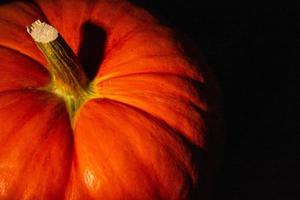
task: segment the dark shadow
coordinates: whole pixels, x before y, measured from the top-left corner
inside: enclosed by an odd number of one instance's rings
[[[1,0],[0,3],[0,5],[10,3],[14,1],[10,0]]]
[[[99,70],[99,66],[100,66],[103,60],[104,54],[104,49],[106,41],[107,35],[103,28],[100,27],[96,25],[91,22],[87,22],[83,24],[82,29],[82,38],[83,38],[80,45],[78,56],[79,60],[83,67],[86,75],[89,80],[93,80]]]
[[[168,10],[164,10],[163,7],[169,5],[169,1],[156,1],[138,0],[128,0],[136,6],[143,8],[144,8],[149,12],[150,12],[152,16],[153,16],[157,19],[159,19],[159,23],[170,27],[174,27],[175,24],[171,21],[164,15],[165,13],[161,11],[166,11]]]
[[[16,0],[0,0],[0,5],[10,3],[16,2]],[[27,3],[31,3],[35,4],[34,0],[19,0],[22,2]]]

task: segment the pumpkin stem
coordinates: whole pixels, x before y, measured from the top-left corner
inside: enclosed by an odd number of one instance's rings
[[[92,94],[92,89],[88,84],[86,76],[80,63],[75,54],[60,35],[56,29],[46,23],[37,20],[28,27],[27,26],[27,31],[31,36],[35,42],[38,47],[44,55],[50,65],[48,69],[49,69],[51,76],[52,80],[50,85],[46,89],[51,91],[62,97],[65,100],[69,114],[72,117],[81,104]]]

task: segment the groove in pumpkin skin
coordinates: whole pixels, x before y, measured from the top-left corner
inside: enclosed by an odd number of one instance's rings
[[[133,29],[129,31],[120,38],[115,42],[109,46],[109,47],[105,52],[105,56],[108,57],[110,56],[113,51],[123,48],[127,41],[131,39],[134,36],[140,32],[143,32],[144,30],[144,29],[140,29],[139,25],[138,24],[137,26],[133,28]],[[146,28],[145,31],[146,30],[147,30]]]
[[[127,33],[121,38],[116,42],[110,46],[110,47],[105,53],[107,56],[108,57],[114,52],[112,51],[122,50],[122,48],[126,48],[126,46],[125,46],[127,42],[131,42],[132,40],[130,39],[137,35],[138,34],[148,33],[148,34],[153,32],[155,33],[159,31],[151,29],[150,29],[147,27],[140,28],[140,24],[139,24],[130,31]],[[156,37],[160,37],[164,38],[166,36],[162,35],[160,35]],[[151,28],[153,28],[152,26]]]
[[[133,104],[128,103],[119,99],[120,95],[114,95],[116,96],[110,95],[109,97],[105,97],[101,99],[106,99],[114,101],[121,103],[123,103],[129,106],[132,106],[154,116],[157,118],[159,118],[164,121],[168,124],[169,124],[169,123],[165,121],[165,120],[158,116],[156,116],[148,111],[144,109],[143,110],[141,106],[139,106],[139,107]],[[190,106],[194,108],[198,109],[198,114],[200,114],[202,116],[207,112],[203,110],[198,106],[192,102],[190,101],[186,102],[183,102]],[[193,122],[194,124],[198,124],[196,120],[193,120],[193,118],[190,118],[190,122]],[[180,115],[181,117],[182,113],[178,112],[176,112],[179,117]],[[181,103],[183,103],[182,101]],[[171,126],[170,124],[169,126]]]
[[[191,79],[202,83],[206,83],[204,77],[198,72],[202,70],[197,66],[192,64],[182,58],[182,55],[178,54],[169,54],[161,55],[157,54],[147,55],[140,55],[141,57],[132,58],[132,59],[112,65],[106,63],[106,60],[104,60],[98,73],[95,78],[99,80],[104,80],[113,77],[123,76],[124,75],[150,73],[168,73],[177,75]],[[131,66],[135,67],[130,71],[126,71],[126,67],[127,68]],[[188,69],[182,66],[189,65]],[[158,64],[157,60],[164,63]],[[145,65],[146,62],[152,62],[149,64]],[[169,68],[164,69],[165,65]],[[107,66],[110,69],[106,69]],[[177,63],[180,62],[180,64]]]
[[[92,82],[96,85],[100,84],[106,81],[109,81],[115,79],[127,77],[133,76],[150,75],[165,76],[169,76],[178,77],[179,79],[183,79],[189,81],[198,83],[204,86],[206,82],[191,78],[187,76],[175,73],[159,71],[150,71],[148,72],[142,72],[130,73],[126,74],[114,75],[117,73],[114,73],[97,77]]]
[[[155,61],[157,57],[160,61],[161,58],[172,58],[176,59],[178,58],[182,60],[182,55],[178,53],[179,54],[168,54],[162,55],[158,54],[146,55],[139,55],[135,58],[130,59],[119,63],[114,65],[109,65],[109,68],[113,69],[117,69],[116,68],[128,65],[137,65],[136,63],[142,62],[143,60],[148,61],[148,60]],[[198,69],[193,70],[195,71],[188,72],[186,69],[186,75],[184,73],[184,75],[189,77],[195,79],[199,79],[198,81],[204,82],[203,81],[203,76],[202,78],[199,74],[195,75],[197,70],[200,70]],[[105,76],[100,69],[96,77],[98,78],[102,76]],[[176,60],[174,60],[173,67],[174,69],[178,68],[178,64],[176,64]],[[104,62],[106,61],[104,58],[104,61],[102,65],[99,67],[105,67],[106,63]],[[161,68],[162,71],[156,71],[159,72],[168,73],[167,71],[163,71],[163,68]],[[107,71],[106,74],[112,73],[114,72]],[[178,74],[182,74],[182,72],[178,72]],[[146,70],[142,68],[141,70]],[[139,72],[135,72],[135,73],[139,73]],[[144,73],[142,72],[140,72],[140,73]]]
[[[40,94],[46,93],[44,94],[48,93],[49,97],[48,97],[46,98],[50,98],[51,95],[52,97],[52,94],[47,92],[41,91],[36,89],[28,88],[21,88],[19,89],[14,89],[2,91],[0,91],[0,98],[6,95],[9,95],[11,93],[27,93],[31,94],[36,93],[42,93]],[[2,103],[0,109],[5,108],[3,107],[10,105],[8,104],[7,104],[3,106],[3,105]],[[14,102],[16,101],[20,101],[17,99],[15,99]]]

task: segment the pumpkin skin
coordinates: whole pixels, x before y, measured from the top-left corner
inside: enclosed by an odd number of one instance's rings
[[[16,2],[0,6],[0,166],[0,199],[139,199],[143,200],[164,199],[184,200],[193,198],[193,191],[200,188],[200,197],[205,198],[213,171],[218,164],[218,158],[223,136],[220,114],[219,92],[214,77],[193,46],[170,29],[162,25],[146,11],[124,0],[104,1],[89,1],[37,0],[35,4]],[[99,96],[84,103],[76,113],[72,127],[63,99],[42,89],[49,84],[50,78],[47,62],[24,28],[37,19],[45,21],[55,27],[76,54],[80,52],[80,46],[83,39],[82,28],[87,21],[105,30],[106,35],[103,58],[93,82],[98,92]]]

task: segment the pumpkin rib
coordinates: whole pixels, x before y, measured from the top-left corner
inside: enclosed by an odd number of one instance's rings
[[[154,59],[169,58],[180,58],[183,56],[178,53],[179,54],[169,54],[163,55],[157,54],[141,56],[137,56],[137,58],[133,58],[127,61],[122,62],[115,65],[110,66],[110,68],[116,68],[121,67],[124,65],[135,64],[135,62],[144,60],[151,59],[156,60]],[[196,75],[190,75],[186,74],[182,75],[182,73],[181,72],[177,72],[178,76],[180,73],[180,75],[189,77],[190,78],[200,82],[204,82],[204,78],[199,75],[198,75],[199,77],[194,76]],[[172,72],[164,71],[150,71],[151,70],[149,67],[149,71],[136,72],[134,72],[131,74],[140,73],[150,73],[152,72],[176,74],[174,72],[174,69]],[[96,76],[96,79],[104,77],[111,77],[110,72],[106,73],[105,75],[101,74],[101,66],[100,67],[100,71],[98,72],[98,76]],[[128,74],[124,74],[125,75],[130,75],[131,73],[126,73]],[[105,64],[105,60],[104,59],[104,64],[101,65],[106,65]],[[123,74],[122,75],[119,76],[123,76]],[[174,68],[176,68],[175,66]],[[162,68],[161,70],[163,70]]]
[[[43,68],[45,68],[45,65],[44,65],[36,59],[30,56],[16,48],[10,47],[12,46],[1,44],[0,42],[0,48],[5,48],[15,52],[15,53],[19,53],[17,54],[24,56],[29,59],[33,61]]]
[[[16,2],[18,3],[14,4],[14,6],[20,8],[22,12],[26,13],[28,15],[32,15],[30,16],[35,17],[33,14],[23,7],[24,5],[29,6],[34,9],[36,9],[36,11],[42,11],[34,4],[19,4],[22,2]],[[47,16],[43,15],[44,19],[43,20],[47,19],[46,18],[46,17]],[[42,12],[39,12],[39,14],[43,14]]]
[[[113,42],[105,52],[105,56],[108,57],[109,57],[114,50],[122,48],[122,47],[127,44],[125,43],[137,34],[143,32],[144,32],[148,29],[147,28],[143,29],[140,29],[139,25],[135,25],[137,26],[133,28],[120,38],[119,39],[119,40],[114,43]],[[114,31],[112,30],[111,30],[112,32]]]
[[[151,27],[140,27],[140,25],[136,25],[133,29],[128,32],[121,38],[116,42],[109,45],[108,49],[105,50],[105,55],[104,59],[107,58],[113,58],[115,53],[119,54],[119,53],[124,51],[132,42],[137,42],[133,39],[139,40],[137,39],[143,39],[144,35],[147,35],[153,37],[155,36],[156,39],[162,41],[162,42],[169,41],[165,38],[170,37],[170,30],[166,28],[162,29],[163,27],[159,26]],[[172,53],[176,52],[179,56],[181,54],[180,50],[173,47],[172,48],[164,47],[167,50],[171,51]],[[145,44],[144,43],[141,47],[145,46]],[[137,54],[137,56],[142,56],[138,54]],[[174,43],[171,45],[175,45],[175,42]],[[173,38],[172,40],[175,41]],[[173,37],[172,34],[171,37]],[[161,31],[163,30],[164,32]]]
[[[112,28],[111,26],[110,28],[104,25],[110,34],[116,32],[116,29],[120,28],[120,24],[121,26],[125,23],[121,20],[125,19],[123,18],[129,16],[136,18],[135,16],[131,14],[131,11],[138,11],[135,9],[130,5],[128,7],[129,2],[123,1],[118,0],[117,2],[116,0],[116,5],[114,6],[119,6],[115,9],[121,13],[117,16],[115,16],[108,21],[103,21],[110,26],[113,24]],[[112,44],[111,46],[113,46],[117,45],[118,42],[122,42],[123,38],[127,38],[125,37],[141,25],[141,23],[139,23],[130,30],[125,33],[122,34],[124,34],[120,39],[119,37],[117,42]],[[90,15],[90,19],[94,20],[93,19],[94,15],[93,17],[94,12]],[[116,22],[114,23],[112,23],[112,21]],[[97,20],[98,22],[98,19]]]
[[[189,141],[184,138],[182,133],[171,126],[165,121],[162,119],[147,112],[142,109],[135,106],[118,101],[110,99],[107,99],[110,103],[114,104],[118,104],[129,108],[139,113],[149,120],[163,129],[168,133],[170,132],[170,134],[169,134],[175,141],[181,143],[185,143],[182,141],[185,141],[191,143],[193,142],[191,141]],[[134,146],[134,142],[130,145]],[[186,145],[182,144],[179,146],[184,145],[184,146]],[[178,162],[174,162],[177,164],[178,164]],[[164,145],[162,142],[161,145]],[[187,170],[186,171],[191,171],[189,170],[191,169]],[[170,149],[167,150],[170,151]],[[185,166],[185,167],[189,168],[186,166]],[[184,171],[186,170],[182,170]],[[142,158],[141,159],[142,161]]]
[[[188,143],[179,133],[177,134],[173,128],[165,125],[158,119],[155,119],[147,113],[130,105],[106,99],[98,99],[85,106],[87,110],[82,109],[81,119],[89,123],[94,123],[89,118],[98,118],[98,112],[96,109],[94,113],[89,113],[89,109],[99,106],[100,115],[98,119],[100,124],[99,125],[106,136],[96,136],[102,133],[93,128],[90,124],[87,130],[81,129],[83,124],[77,124],[75,130],[75,146],[80,148],[78,157],[79,161],[87,164],[91,162],[97,162],[100,167],[100,172],[96,173],[101,182],[102,177],[101,173],[103,167],[105,172],[104,176],[108,174],[122,173],[119,168],[124,168],[125,174],[130,173],[131,165],[119,165],[113,161],[116,157],[111,157],[110,163],[115,165],[110,167],[104,164],[110,160],[105,156],[110,156],[112,151],[116,150],[112,156],[117,152],[123,151],[131,156],[128,162],[138,162],[132,166],[142,170],[138,164],[141,162],[148,166],[150,170],[161,182],[154,182],[153,185],[157,185],[160,192],[164,198],[160,199],[168,199],[174,195],[172,189],[175,189],[177,194],[182,188],[185,192],[187,187],[197,181],[197,174],[191,160]],[[103,143],[104,153],[101,158],[97,158],[93,153],[95,148],[101,148],[101,143],[95,138],[100,138]],[[128,131],[122,129],[118,131],[118,123],[126,125]],[[144,132],[139,130],[139,127],[145,123],[142,122],[147,122],[147,127]],[[167,173],[170,170],[177,173],[178,177],[173,177],[173,174]],[[122,110],[128,110],[120,120]],[[117,167],[117,172],[113,173],[111,168]],[[149,156],[143,157],[144,153],[149,152]],[[143,180],[143,173],[137,177]],[[110,117],[111,115],[118,119],[117,121]],[[121,137],[117,140],[113,139],[119,135]],[[160,170],[168,170],[165,174]],[[110,145],[105,147],[106,142]],[[160,158],[164,160],[159,163]],[[126,159],[126,156],[119,159]],[[104,161],[103,166],[100,160]],[[103,150],[98,150],[100,154]],[[91,153],[90,158],[86,158]],[[106,167],[109,167],[109,171],[107,171]],[[83,123],[80,119],[79,123]],[[117,144],[125,144],[120,146]],[[120,174],[116,176],[124,176]],[[127,178],[135,178],[130,176]],[[175,186],[177,188],[169,188]],[[90,168],[94,171],[96,169]],[[118,142],[119,139],[122,143]],[[128,173],[125,169],[129,170]]]
[[[2,134],[0,139],[1,143],[0,159],[2,164],[0,172],[0,180],[7,181],[7,176],[10,176],[10,182],[8,182],[6,188],[2,188],[5,192],[0,194],[1,198],[14,199],[10,197],[15,197],[19,199],[36,198],[35,195],[45,195],[38,197],[48,198],[63,195],[61,185],[67,186],[67,181],[66,176],[70,171],[65,167],[70,166],[71,158],[69,155],[72,151],[70,144],[71,135],[67,130],[69,124],[65,121],[68,117],[59,99],[46,92],[28,90],[19,95],[16,91],[7,99],[19,96],[19,99],[12,104],[0,110],[1,118],[9,118],[8,124],[0,126]],[[18,109],[14,115],[8,115],[12,108],[22,108],[22,103],[25,103],[28,102],[26,108],[19,111]],[[0,101],[8,101],[2,98],[10,94],[8,91],[7,95],[0,96]],[[47,123],[53,123],[53,126],[47,126]],[[18,124],[11,125],[16,120]],[[47,180],[47,178],[54,178],[54,180]],[[40,187],[39,184],[43,184],[44,187]],[[23,152],[28,150],[28,154]],[[19,163],[19,165],[9,165]],[[35,123],[41,121],[44,123]],[[60,174],[51,174],[57,172]],[[29,128],[37,128],[31,130]]]
[[[33,89],[40,90],[48,84],[50,83],[50,76],[47,70],[40,65],[40,64],[18,52],[8,48],[0,46],[0,58],[2,61],[0,64],[1,71],[0,72],[1,79],[0,80],[0,93],[5,91],[16,90]]]
[[[186,136],[186,134],[185,134],[179,130],[175,129],[173,126],[173,129],[171,124],[170,124],[164,119],[158,116],[153,115],[153,114],[146,111],[141,108],[134,105],[128,104],[130,103],[123,102],[119,100],[110,98],[100,98],[98,99],[92,99],[95,100],[102,100],[106,99],[110,101],[119,103],[123,105],[125,105],[131,108],[133,108],[139,111],[139,112],[148,114],[149,116],[150,117],[157,120],[158,121],[160,121],[168,127],[179,135],[186,140],[197,146],[199,145]],[[83,105],[82,108],[84,107]]]
[[[15,26],[16,27],[20,28],[20,25],[16,23],[12,22],[11,21],[0,17],[0,23],[2,21],[8,24],[11,24]]]
[[[62,105],[58,104],[52,109],[56,111],[54,112],[53,113],[53,117],[50,119],[49,119],[47,123],[50,124],[56,124],[56,122],[61,120],[65,117],[67,117],[67,115],[65,116],[63,116],[64,112],[64,109],[61,109]],[[47,127],[48,129],[44,132],[47,132],[47,135],[43,140],[40,144],[42,146],[47,146],[48,143],[49,145],[49,140],[51,139],[51,135],[55,132],[55,125],[53,126]],[[69,163],[69,169],[68,178],[66,178],[66,179],[63,190],[66,191],[70,177],[71,173],[71,167],[73,158],[74,146],[74,141],[72,140],[70,145],[72,145],[71,147],[72,151]],[[38,148],[35,153],[31,154],[32,157],[34,157],[34,155],[39,153],[38,150],[39,152]],[[47,154],[47,150],[49,151],[48,147],[43,153]],[[47,163],[45,164],[50,164],[46,161]],[[73,140],[73,137],[69,137],[72,138]],[[73,131],[72,128],[71,131]]]
[[[113,28],[109,30],[114,33],[115,29],[119,28],[120,24],[123,25],[123,21],[121,21],[125,18],[123,17],[129,16],[129,14],[132,18],[133,15],[130,15],[132,13],[130,12],[135,10],[130,6],[129,8],[128,3],[129,2],[123,2],[122,1],[118,0],[120,1],[117,3],[122,2],[123,3],[120,3],[120,7],[117,8],[120,10],[121,14],[114,19],[116,22],[113,27]],[[126,12],[123,11],[126,10]]]
[[[61,105],[63,104],[59,104],[58,102],[58,104],[53,107],[55,108],[52,108],[53,114],[52,113],[52,118],[48,119],[49,120],[45,123],[48,124],[57,124],[54,122],[59,121],[60,118],[63,118],[63,115],[65,111],[61,108],[63,108],[65,107]],[[48,135],[44,138],[42,139],[44,139],[43,143],[40,144],[46,143],[49,138],[51,135],[51,134],[54,130],[55,126],[49,126],[45,132],[47,132]],[[45,102],[44,102],[42,103],[47,103]],[[39,110],[36,111],[39,112]]]
[[[128,42],[122,45],[120,49],[113,48],[110,52],[110,54],[105,56],[102,63],[99,67],[100,69],[97,73],[97,77],[108,75],[111,73],[129,73],[143,71],[148,71],[152,68],[156,70],[177,72],[202,81],[204,79],[201,73],[204,67],[189,57],[185,58],[184,53],[180,45],[175,40],[171,41],[167,40],[168,35],[164,34],[158,34],[159,30],[155,30],[155,35],[147,31],[143,31],[139,32],[141,35],[126,41]],[[151,36],[151,38],[159,38],[160,41],[157,41],[157,43],[149,43],[146,38],[147,36]],[[135,47],[138,43],[142,43],[142,45]]]
[[[112,68],[118,67],[124,65],[129,64],[133,62],[141,59],[141,60],[149,58],[154,58],[169,57],[181,57],[181,55],[177,54],[168,54],[164,55],[160,54],[155,54],[151,55],[146,55],[142,56],[138,55],[136,58],[132,58],[126,61],[124,61],[115,65],[109,66]]]
[[[33,109],[32,110],[36,112],[30,112],[26,113],[22,116],[22,120],[24,118],[28,121],[29,121],[39,112],[41,111]],[[1,115],[1,111],[6,109],[11,106],[20,103],[24,98],[22,99],[18,99],[13,102],[9,103],[11,104],[6,104],[5,106],[1,106],[0,109],[0,113]],[[14,134],[18,134],[16,133],[26,125],[26,123],[19,123],[19,124],[14,126],[13,130],[9,131],[12,132]],[[17,93],[21,91],[19,90],[17,91],[9,91],[5,93],[7,94],[0,94],[0,102],[2,97],[5,95],[9,95],[11,93]],[[1,137],[0,138],[0,142],[3,140],[3,142],[7,143],[9,141],[9,137],[12,135],[6,135],[7,137],[5,139]],[[35,106],[32,106],[32,108],[36,108],[36,104]],[[0,143],[0,145],[0,146],[4,145]],[[31,110],[30,108],[29,110]]]
[[[185,137],[184,138],[184,134],[180,132],[181,131],[175,129],[164,120],[147,112],[142,109],[132,105],[122,102],[110,99],[106,99],[112,104],[118,104],[129,108],[139,113],[146,118],[163,129],[167,133],[171,133],[169,134],[176,142],[180,143],[179,146],[184,146],[184,147],[192,145],[196,145],[194,143]],[[190,167],[190,166],[185,163],[182,163],[179,168],[183,171],[182,172],[188,171],[189,172],[193,171]],[[180,162],[186,158],[181,157],[182,160],[178,160],[174,161],[174,164],[179,165]],[[172,149],[163,149],[170,153]],[[143,160],[142,155],[138,155],[140,156],[140,160]],[[134,146],[134,143],[131,143],[131,146]],[[189,152],[186,150],[189,148],[186,148],[185,152]],[[172,158],[176,158],[176,154],[175,156]],[[191,177],[193,177],[192,173],[191,175],[190,173]],[[161,144],[163,147],[163,142]]]
[[[41,56],[42,55],[35,55],[40,52],[38,52],[36,47],[33,42],[30,41],[28,36],[26,33],[26,26],[30,24],[34,20],[38,19],[45,20],[44,16],[41,12],[38,7],[30,3],[22,2],[13,2],[0,7],[0,26],[1,32],[0,41],[0,45],[18,51],[22,54],[24,54],[38,62],[45,65],[45,62]]]
[[[102,97],[110,100],[114,100],[123,103],[133,106],[134,106],[143,110],[148,113],[150,113],[159,119],[163,120],[171,126],[177,126],[178,131],[180,130],[179,127],[183,130],[179,131],[188,139],[192,141],[196,144],[200,146],[205,146],[204,141],[204,134],[198,135],[190,133],[189,131],[183,132],[184,130],[182,126],[181,128],[181,124],[171,124],[172,121],[169,122],[162,118],[157,115],[158,111],[155,115],[155,113],[151,113],[153,111],[148,111],[141,106],[136,106],[133,104],[139,104],[138,101],[134,103],[135,99],[130,99],[134,101],[133,102],[132,104],[128,102],[121,100],[120,95],[107,95],[106,97]],[[198,121],[199,119],[198,120],[191,117],[192,116],[185,115],[183,115],[187,113],[182,113],[178,111],[172,110],[172,112],[181,117],[185,118],[185,123],[189,123],[188,127],[195,126],[193,129],[201,132],[205,131],[206,127],[204,125],[205,121]],[[202,110],[200,108],[197,112],[198,118],[207,112],[198,112]],[[191,109],[195,109],[191,103],[187,102],[185,102]],[[129,97],[125,95],[124,95],[123,97]],[[204,120],[203,118],[200,119]]]
[[[38,65],[42,68],[44,69],[45,67],[43,64],[33,58],[26,54],[25,54],[17,49],[9,47],[10,46],[6,46],[2,44],[0,44],[0,48],[4,48],[14,52],[15,53],[16,53],[22,56],[27,58],[28,59],[29,59]]]
[[[96,83],[95,83],[98,88],[100,96],[101,96],[101,89],[102,91],[101,85],[107,81],[113,81],[117,79],[122,79],[122,78],[138,76],[139,77],[152,75],[156,76],[160,76],[166,78],[170,77],[174,77],[187,82],[188,83],[194,83],[195,86],[196,82],[199,86],[201,86],[196,89],[193,85],[192,88],[198,91],[201,90],[205,90],[205,88],[206,84],[194,79],[178,74],[174,74],[166,72],[142,72],[140,73],[135,73],[122,75],[110,77],[106,79],[102,80],[99,81],[95,80]],[[192,99],[188,96],[178,92],[179,93],[175,96],[183,100],[186,104],[190,104],[198,109],[202,112],[208,112],[208,107],[206,102],[204,102],[204,99],[199,97],[199,95],[197,99],[195,97]]]
[[[59,104],[57,104],[53,109],[53,111],[52,118],[48,119],[46,123],[54,124],[56,124],[52,122],[55,122],[59,120],[59,118],[62,118],[60,114],[64,113],[63,112],[63,110],[58,108],[62,106]],[[46,128],[45,133],[47,133],[46,137],[43,138],[43,142],[40,143],[41,147],[42,145],[47,143],[51,135],[51,134],[54,130],[55,126],[49,126],[47,127]],[[41,110],[36,110],[36,111],[34,114],[33,112],[30,119],[29,117],[27,121],[31,121],[29,120],[34,117]],[[36,154],[35,153],[32,153],[31,155],[32,157]],[[36,149],[36,153],[40,150],[38,149]],[[23,126],[26,125],[25,123],[21,125]]]
[[[42,68],[46,68],[44,67],[46,66],[41,63],[36,59],[17,49],[12,47],[8,45],[0,44],[0,48],[5,48],[15,52],[23,56],[24,56],[29,59],[40,65]]]
[[[31,16],[32,18],[36,18],[36,14],[35,16],[34,11],[37,15],[43,14],[37,5],[33,3],[27,3],[19,1],[15,1],[17,2],[11,2],[10,4],[4,5],[4,7],[6,6],[6,10],[7,9],[13,9],[17,8],[20,10],[15,11],[11,11],[10,15],[8,16],[11,17],[13,12],[14,15],[16,13],[14,12],[23,13],[28,16]],[[42,20],[46,19],[44,14],[42,17]],[[0,13],[0,17],[1,15],[3,13]],[[0,9],[5,9],[5,8],[2,8]],[[2,18],[3,19],[1,16],[0,19]],[[9,21],[12,22],[12,20]],[[31,11],[32,11],[34,12],[30,12]]]

